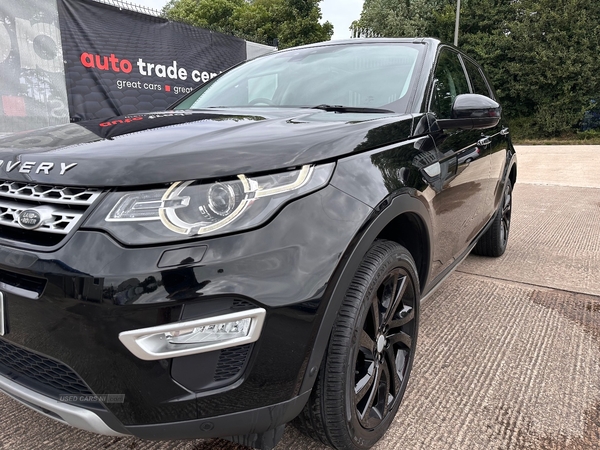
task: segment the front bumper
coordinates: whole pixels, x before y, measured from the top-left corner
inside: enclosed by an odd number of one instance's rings
[[[190,421],[138,426],[133,426],[126,430],[109,411],[100,413],[81,407],[60,402],[27,388],[0,375],[0,391],[26,406],[50,418],[74,427],[98,434],[113,436],[126,436],[130,434],[147,439],[174,439],[224,437],[263,433],[276,428],[289,422],[299,414],[310,395],[309,391],[288,401],[266,407],[249,410],[210,418]]]
[[[261,432],[291,420],[302,408],[309,392],[300,392],[314,340],[318,333],[336,269],[372,209],[331,186],[287,205],[271,222],[258,230],[178,245],[126,249],[104,233],[81,229],[57,251],[45,253],[0,247],[0,288],[5,298],[8,332],[1,340],[61,363],[95,395],[124,394],[123,403],[67,403],[56,401],[61,387],[53,390],[28,381],[14,364],[4,370],[0,359],[2,390],[35,409],[49,411],[66,423],[103,434],[123,433],[151,438],[214,437]],[[171,359],[143,361],[128,351],[117,338],[121,332],[248,309],[261,307],[268,311],[259,341],[246,346]],[[189,252],[190,246],[204,247],[202,259],[191,264],[158,268],[166,251]]]
[[[118,432],[108,426],[104,420],[96,413],[87,409],[61,402],[36,392],[4,377],[0,375],[0,391],[6,394],[14,399],[48,417],[61,422],[81,429],[99,434],[115,436],[121,436],[123,433]]]

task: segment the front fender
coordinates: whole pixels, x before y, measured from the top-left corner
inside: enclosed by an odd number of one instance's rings
[[[333,325],[346,293],[358,268],[372,244],[388,224],[402,214],[410,213],[418,216],[427,232],[427,240],[432,241],[430,218],[429,212],[418,192],[412,189],[407,189],[404,193],[383,201],[379,206],[388,205],[383,208],[376,208],[359,231],[341,260],[330,284],[331,288],[327,305],[314,343],[313,348],[299,392],[305,392],[312,389],[320,366],[327,348]],[[427,246],[430,252],[428,261],[431,261],[431,244]],[[425,287],[425,282],[421,288]]]

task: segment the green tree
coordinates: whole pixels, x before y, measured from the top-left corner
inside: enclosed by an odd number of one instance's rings
[[[424,31],[432,20],[434,11],[442,5],[447,0],[365,0],[360,19],[351,25],[354,37],[407,37],[422,36]]]
[[[504,109],[510,116],[526,118],[527,126],[538,135],[558,135],[575,129],[593,100],[600,100],[600,77],[598,73],[598,54],[600,47],[600,2],[592,0],[462,0],[459,47],[483,65],[492,80]],[[383,36],[429,35],[447,42],[453,41],[456,0],[408,0],[402,3],[395,0],[366,0],[360,20],[355,24]],[[420,8],[430,5],[430,13]],[[392,12],[386,17],[385,10]]]
[[[514,22],[513,56],[510,69],[514,77],[518,81],[512,93],[511,100],[514,104],[520,98],[527,99],[533,106],[534,125],[541,131],[545,130],[555,135],[567,130],[569,126],[575,126],[583,119],[584,111],[588,108],[590,101],[600,95],[600,77],[598,73],[598,54],[600,46],[600,3],[595,0],[541,0],[528,2],[516,11],[521,19]]]
[[[163,9],[164,14],[171,20],[189,23],[201,27],[209,27],[226,29],[231,28],[233,15],[238,14],[249,6],[245,0],[171,0]]]
[[[323,0],[281,0],[282,7],[279,11],[281,15],[277,17],[280,21],[279,35],[280,41],[282,47],[288,47],[330,40],[333,34],[333,25],[327,21],[323,24],[318,23],[322,19],[322,15],[319,4]]]
[[[320,23],[322,16],[319,4],[322,0],[171,0],[163,10],[164,15],[169,19],[229,33],[258,42],[272,42],[276,37],[279,41],[279,47],[282,48],[329,40],[333,34],[333,26],[330,22]]]

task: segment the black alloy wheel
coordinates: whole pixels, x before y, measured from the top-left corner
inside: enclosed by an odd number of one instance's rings
[[[417,338],[419,311],[419,283],[413,259],[405,248],[392,241],[376,241],[368,252],[359,268],[347,293],[332,332],[330,343],[309,402],[297,421],[297,426],[305,433],[339,450],[370,448],[383,436],[393,420],[406,389],[414,358]]]
[[[498,257],[503,255],[507,247],[511,223],[513,191],[513,187],[511,181],[507,179],[503,192],[503,196],[497,211],[492,220],[492,224],[483,236],[479,240],[473,250],[473,253],[482,256]]]
[[[413,353],[413,341],[415,333],[414,287],[406,270],[402,268],[394,268],[386,277],[372,296],[367,317],[362,327],[355,360],[354,385],[353,401],[360,424],[366,429],[373,429],[380,425],[384,420],[398,396],[403,390],[409,362]]]

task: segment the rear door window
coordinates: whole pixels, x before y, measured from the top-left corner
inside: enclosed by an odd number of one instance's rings
[[[492,98],[491,92],[486,82],[480,69],[475,65],[469,61],[465,59],[463,59],[472,85],[473,93],[483,95],[487,97]]]

